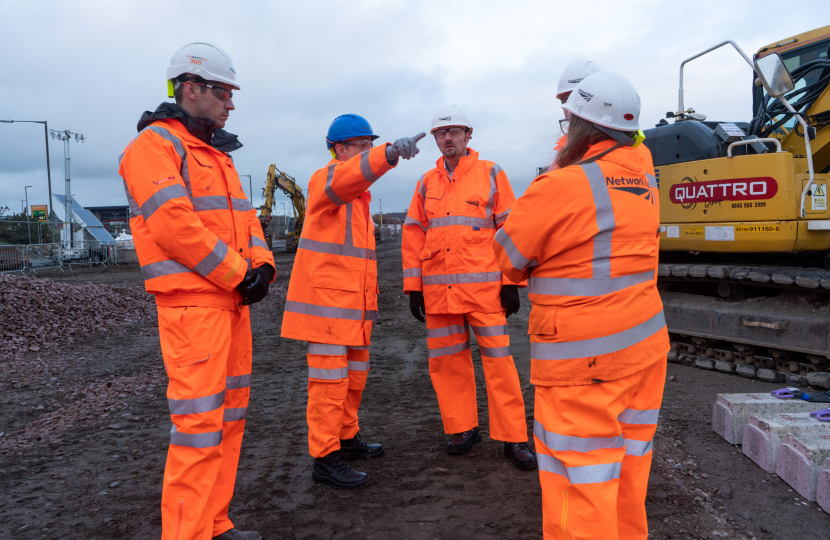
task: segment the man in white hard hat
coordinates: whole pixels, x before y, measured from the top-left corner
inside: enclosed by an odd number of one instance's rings
[[[570,63],[565,69],[561,75],[558,82],[556,98],[564,106],[571,93],[578,83],[591,74],[598,72],[600,69],[595,63],[589,60],[577,60]],[[553,170],[556,166],[556,158],[558,154],[564,147],[567,141],[567,137],[568,121],[571,113],[563,107],[565,119],[560,120],[560,129],[562,134],[554,147],[553,152],[552,160],[547,170]]]
[[[496,232],[507,219],[515,199],[508,177],[497,163],[479,159],[479,153],[467,147],[474,129],[465,111],[457,105],[441,108],[433,118],[431,132],[443,155],[419,181],[403,226],[402,240],[404,290],[410,297],[410,308],[414,318],[426,323],[430,374],[437,396],[445,431],[452,436],[446,447],[449,454],[465,453],[482,440],[479,428],[475,379],[469,340],[470,325],[479,344],[487,389],[490,437],[504,442],[504,453],[519,470],[536,469],[536,456],[528,447],[526,415],[519,377],[510,352],[507,317],[517,312],[520,306],[518,287],[502,275],[490,246]]]
[[[222,130],[233,109],[232,92],[239,89],[232,60],[224,50],[207,43],[192,43],[175,52],[167,72],[169,95],[176,103],[163,102],[153,113],[145,112],[138,124],[139,135],[128,145],[120,159],[120,173],[123,177],[131,214],[130,223],[147,292],[155,296],[158,312],[160,343],[169,380],[167,398],[173,424],[162,490],[162,538],[173,540],[261,540],[259,533],[238,531],[228,517],[228,509],[233,493],[251,386],[251,329],[248,305],[264,299],[276,271],[254,208],[242,188],[230,152],[241,147],[236,136]]]

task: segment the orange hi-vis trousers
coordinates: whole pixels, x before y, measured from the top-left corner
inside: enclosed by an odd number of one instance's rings
[[[162,539],[167,540],[208,540],[234,527],[228,516],[228,509],[233,493],[249,398],[252,366],[251,350],[252,342],[248,306],[240,307],[238,312],[202,307],[171,307],[157,306],[161,346],[169,382],[167,396],[173,425],[164,476],[162,495]]]
[[[576,386],[536,386],[534,435],[542,489],[544,538],[561,540],[645,540],[648,536],[645,501],[652,456],[652,442],[657,426],[666,375],[666,360],[662,359],[629,376],[599,384]]]
[[[307,413],[309,452],[314,458],[320,458],[340,449],[340,440],[352,439],[359,432],[358,412],[369,369],[369,346],[347,346],[316,343],[308,342],[307,357],[309,373]]]
[[[480,313],[473,312],[464,314],[426,314],[429,367],[431,379],[436,392],[445,432],[449,434],[460,433],[479,426],[475,377],[470,347],[469,331],[471,326],[479,344],[487,392],[491,439],[509,442],[524,442],[528,440],[525,407],[518,375],[509,347],[508,327],[504,312],[496,313]]]

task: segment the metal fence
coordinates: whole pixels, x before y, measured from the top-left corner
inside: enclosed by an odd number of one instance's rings
[[[21,245],[7,245],[3,246],[0,246],[0,272],[4,273],[11,272],[18,272],[25,273],[26,267],[25,246]]]
[[[41,270],[70,268],[74,266],[104,266],[138,262],[134,246],[125,244],[123,250],[120,242],[102,244],[98,247],[92,247],[97,243],[82,241],[59,243],[19,245],[0,246],[0,273],[20,272],[24,274],[28,272],[35,273]]]
[[[39,270],[43,270],[57,268],[61,268],[62,264],[61,249],[61,244],[57,243],[52,243],[48,244],[31,244],[26,247],[26,260],[28,270],[35,273]]]

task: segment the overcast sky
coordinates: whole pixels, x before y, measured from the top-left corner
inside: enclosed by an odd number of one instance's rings
[[[84,133],[87,141],[71,145],[73,194],[83,206],[127,204],[117,166],[117,157],[136,133],[136,124],[143,110],[154,110],[166,97],[165,71],[173,51],[192,41],[210,41],[224,48],[233,58],[240,86],[226,129],[237,134],[245,147],[233,153],[239,173],[253,176],[254,205],[259,205],[268,165],[274,163],[306,187],[310,175],[330,159],[323,140],[330,122],[341,113],[365,115],[383,142],[429,130],[432,115],[441,104],[457,103],[466,108],[476,129],[470,146],[505,169],[517,195],[523,193],[538,167],[548,164],[562,112],[555,98],[558,76],[569,62],[583,57],[631,79],[642,99],[641,127],[650,127],[677,107],[678,66],[686,58],[725,39],[735,39],[750,56],[762,45],[829,23],[828,0],[800,1],[796,10],[773,1],[510,1],[410,1],[351,0],[295,2],[59,1],[51,2],[0,0],[0,119],[47,120],[50,128]],[[732,48],[722,49],[686,66],[686,103],[713,120],[747,121],[751,118],[750,69]],[[0,127],[0,205],[20,212],[25,185],[29,185],[29,204],[48,203],[43,125],[2,123]],[[384,212],[403,211],[408,206],[418,178],[434,165],[440,154],[430,136],[421,142],[421,154],[385,175],[373,188],[372,212],[377,212],[381,198]],[[50,139],[53,193],[64,193],[63,144]]]

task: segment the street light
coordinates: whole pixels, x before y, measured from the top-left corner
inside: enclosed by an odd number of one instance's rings
[[[64,142],[65,162],[65,207],[66,213],[64,225],[64,232],[62,241],[69,241],[69,248],[71,249],[73,239],[72,228],[72,197],[70,187],[70,168],[69,145],[69,140],[74,136],[76,142],[85,142],[84,134],[74,133],[69,130],[58,131],[54,130],[50,130],[51,138],[60,140]]]
[[[251,203],[253,203],[252,186],[252,179],[251,175],[239,175],[239,177],[242,177],[247,176],[249,179],[249,187],[250,197]]]
[[[29,211],[28,194],[27,189],[33,186],[24,186],[24,190],[26,198],[26,210],[27,224],[28,232],[29,244],[31,244],[31,234],[29,218]]]
[[[0,123],[42,123],[44,126],[44,133],[46,145],[47,173],[49,197],[49,218],[51,221],[52,205],[51,175],[50,172],[49,147],[48,140],[48,128],[47,121],[31,121],[9,120],[0,120]]]

